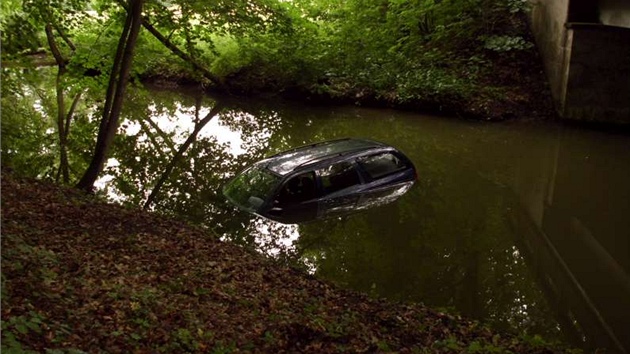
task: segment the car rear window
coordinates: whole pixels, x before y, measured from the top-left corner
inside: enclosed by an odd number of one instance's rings
[[[359,164],[367,173],[372,179],[377,179],[408,167],[404,161],[394,154],[390,152],[382,153],[358,158],[357,161]]]

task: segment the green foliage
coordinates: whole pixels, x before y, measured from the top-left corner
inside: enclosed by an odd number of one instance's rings
[[[78,349],[72,348],[68,348],[70,349],[46,349],[45,354],[87,354],[86,352]]]
[[[241,46],[233,36],[222,36],[215,39],[214,43],[216,47],[217,59],[212,64],[211,69],[213,72],[221,77],[227,77],[232,74],[237,72],[250,64],[252,58],[247,58],[241,51]]]
[[[46,118],[46,112],[45,107],[48,102],[46,90],[37,81],[41,76],[31,69],[23,70],[21,80],[16,71],[5,70],[2,76],[3,81],[1,102],[2,106],[2,118],[0,122],[1,126],[2,162],[4,166],[9,166],[27,175],[41,177],[51,177],[53,173],[55,151],[54,146],[55,137],[52,122]],[[25,85],[23,79],[29,80]]]
[[[494,51],[499,52],[505,52],[517,50],[523,50],[528,49],[533,47],[532,43],[527,41],[519,36],[491,36],[484,39],[484,48]]]
[[[2,49],[2,60],[15,59],[20,53],[32,51],[33,52],[42,47],[45,41],[41,31],[33,22],[22,13],[15,12],[10,15],[2,18],[0,21]]]
[[[25,348],[17,337],[28,335],[30,331],[41,335],[42,331],[41,325],[43,317],[38,313],[31,311],[26,315],[10,317],[7,321],[3,319],[2,324],[2,345],[1,349],[3,353],[27,354],[36,353],[36,352]]]
[[[470,82],[456,75],[452,72],[438,67],[425,69],[410,71],[401,76],[397,86],[398,100],[403,103],[420,100],[429,101],[456,102],[467,96],[473,91],[473,87]]]
[[[472,341],[466,349],[466,353],[510,353],[506,349],[501,346],[497,346],[491,343],[482,343],[478,341]]]
[[[462,345],[455,336],[450,336],[443,340],[437,341],[436,340],[435,346],[436,348],[440,348],[445,349],[449,352],[461,352],[461,345]]]
[[[506,52],[531,49],[532,45],[522,38],[518,15],[527,10],[526,2],[519,0],[464,0],[442,1],[426,0],[414,2],[402,1],[356,0],[341,4],[323,1],[311,2],[296,2],[288,6],[287,13],[292,19],[293,30],[289,32],[257,34],[251,31],[247,36],[231,37],[220,45],[212,67],[213,72],[231,82],[243,86],[281,90],[292,86],[321,95],[379,100],[397,104],[407,104],[411,102],[431,102],[448,107],[473,97],[476,91],[490,89],[478,81],[490,73],[487,52]]]
[[[79,28],[87,16],[87,8],[88,0],[27,0],[22,2],[14,1],[3,1],[2,12],[0,19],[0,27],[2,31],[2,59],[15,56],[24,51],[31,51],[48,46],[44,32],[44,28],[47,24],[51,24],[59,34]],[[66,46],[62,40],[59,44]]]
[[[481,96],[501,98],[505,91],[488,83],[495,76],[491,70],[493,61],[528,50],[532,47],[519,24],[518,16],[528,9],[524,0],[452,0],[448,1],[356,0],[341,2],[327,0],[287,2],[272,0],[213,2],[210,9],[207,3],[176,0],[169,3],[148,1],[144,14],[147,21],[190,58],[209,70],[232,92],[288,92],[350,101],[441,108],[462,105]],[[67,107],[76,93],[85,92],[71,125],[68,146],[72,178],[81,173],[89,159],[109,73],[126,12],[115,2],[77,0],[69,1],[28,0],[3,2],[2,29],[4,58],[13,58],[47,43],[42,29],[46,23],[54,23],[57,42],[69,60],[68,70],[61,83]],[[34,75],[24,75],[25,85],[15,71],[3,76],[2,156],[5,162],[28,175],[53,178],[58,167],[60,150],[55,119],[57,97],[50,94],[51,80],[43,90],[32,84]],[[196,80],[205,85],[210,82],[187,61],[180,58],[146,30],[142,30],[135,49],[136,57],[132,71],[135,81],[145,78]],[[129,191],[137,189],[138,181],[120,179],[117,187]],[[63,32],[77,46],[73,51],[62,37]],[[119,138],[128,141],[136,138],[128,136]]]
[[[525,0],[507,0],[507,6],[509,10],[510,13],[526,12],[530,11],[531,7],[531,3],[529,1]]]
[[[100,71],[106,78],[116,51],[116,47],[121,31],[121,26],[113,19],[106,21],[98,17],[90,17],[82,23],[82,30],[74,32],[74,39],[77,43],[77,48],[72,57],[70,64],[70,69],[75,71],[78,76],[83,74],[85,70],[90,69]],[[106,82],[102,82],[101,85],[106,87]]]
[[[511,56],[514,52],[529,50],[533,45],[527,40],[521,14],[529,10],[526,0],[421,0],[415,1],[353,0],[341,3],[327,0],[306,0],[287,2],[275,0],[239,1],[218,1],[211,4],[177,0],[169,2],[147,2],[144,14],[148,22],[175,46],[218,78],[221,83],[234,90],[244,92],[293,91],[361,102],[374,100],[394,104],[430,103],[434,106],[453,106],[474,98],[479,90],[494,96],[488,82],[492,76],[490,56]],[[82,85],[104,87],[126,11],[114,2],[60,1],[30,0],[22,3],[13,1],[3,6],[10,10],[2,18],[3,58],[46,45],[42,24],[52,22],[64,31],[76,44],[69,67],[73,77],[78,78],[88,71],[102,74]],[[188,79],[208,84],[208,80],[188,62],[175,55],[151,34],[143,29],[138,40],[132,76],[140,78]],[[65,54],[71,54],[64,41],[58,40]],[[469,58],[478,58],[483,65],[470,65]]]
[[[2,120],[0,121],[2,138],[2,161],[4,166],[9,166],[24,175],[47,179],[55,179],[59,165],[59,144],[57,120],[57,104],[54,86],[54,73],[48,68],[22,70],[14,69],[5,69],[2,78]],[[70,172],[73,177],[82,172],[88,160],[93,138],[96,134],[97,122],[93,118],[97,108],[86,103],[97,98],[102,92],[96,83],[89,79],[77,80],[69,77],[67,89],[64,93],[67,111],[74,96],[81,90],[80,86],[92,87],[84,90],[71,122],[68,145]]]
[[[58,24],[67,30],[68,29],[78,28],[87,14],[86,11],[90,0],[26,0],[21,3],[22,10],[39,23],[44,24],[49,23]]]
[[[16,303],[22,303],[25,308],[3,316],[2,325],[2,345],[1,349],[3,353],[37,353],[28,348],[29,338],[40,338],[44,336],[44,330],[50,328],[45,325],[47,318],[40,310],[35,310],[28,300],[24,302],[21,296],[24,292],[37,296],[43,287],[47,287],[54,283],[58,276],[57,270],[59,265],[59,260],[56,254],[44,247],[31,245],[22,238],[23,234],[32,230],[23,229],[22,232],[4,233],[2,243],[2,307],[5,308]],[[16,289],[16,283],[6,279],[24,278],[29,277],[36,281],[36,286],[20,284]]]
[[[390,352],[392,351],[389,345],[385,341],[379,340],[376,344],[379,350],[379,351],[386,352]]]

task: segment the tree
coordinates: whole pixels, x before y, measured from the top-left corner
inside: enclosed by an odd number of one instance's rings
[[[134,51],[142,20],[142,16],[143,0],[130,0],[129,10],[127,14],[124,28],[120,37],[119,43],[110,76],[103,113],[92,161],[77,185],[78,188],[88,191],[92,191],[95,182],[104,165],[107,154],[118,128],[118,124],[133,58]]]
[[[49,23],[45,25],[45,30],[48,42],[58,67],[56,82],[57,110],[57,128],[59,139],[60,163],[56,179],[58,182],[61,175],[64,183],[69,183],[69,166],[67,148],[68,138],[71,121],[83,91],[79,91],[74,97],[73,101],[69,110],[66,115],[65,108],[65,95],[64,91],[63,78],[67,71],[67,59],[63,57],[54,37],[53,30],[53,24]],[[77,49],[74,45],[57,25],[58,31],[70,48]]]

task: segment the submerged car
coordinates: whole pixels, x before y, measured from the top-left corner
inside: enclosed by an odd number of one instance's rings
[[[223,192],[229,201],[241,209],[283,223],[297,223],[322,218],[336,216],[388,203],[403,195],[413,184],[417,178],[416,170],[413,164],[404,154],[393,147],[373,140],[348,138],[317,143],[300,147],[271,156],[252,165],[240,173],[224,187]]]

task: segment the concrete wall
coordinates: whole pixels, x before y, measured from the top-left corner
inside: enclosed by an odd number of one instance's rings
[[[566,38],[565,27],[568,11],[568,4],[569,0],[536,0],[532,2],[531,21],[531,25],[536,42],[538,48],[542,58],[545,71],[548,78],[552,95],[557,107],[563,103],[564,91],[564,79],[566,75],[563,70],[566,53],[565,46]]]
[[[602,24],[621,27],[630,28],[630,1],[624,0],[599,0],[599,19]]]
[[[614,27],[595,24],[577,24],[570,26],[567,30],[572,41],[572,46],[562,115],[569,118],[593,121],[599,121],[623,123],[630,123],[630,28]]]
[[[624,0],[530,0],[532,4],[531,26],[544,66],[556,107],[560,116],[569,119],[630,124],[630,1]],[[573,23],[569,21],[584,21],[589,18],[592,23]]]

